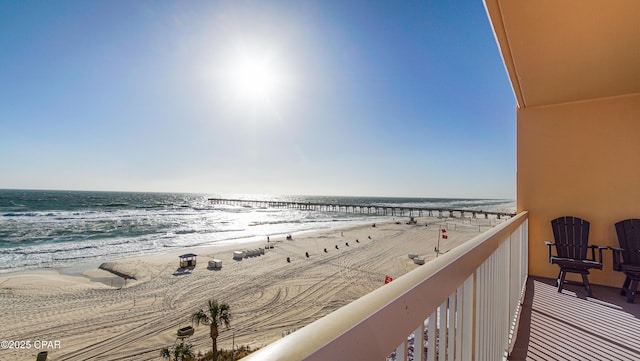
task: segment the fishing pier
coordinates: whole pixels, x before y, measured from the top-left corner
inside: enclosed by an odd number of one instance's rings
[[[285,208],[312,211],[355,213],[374,215],[419,217],[426,216],[461,218],[470,216],[474,219],[481,215],[488,219],[490,216],[500,219],[504,217],[512,217],[516,214],[502,212],[440,208],[415,207],[380,205],[363,205],[353,204],[331,203],[302,202],[271,200],[259,200],[216,198],[209,198],[209,201],[215,204],[219,204],[248,207],[263,208]]]

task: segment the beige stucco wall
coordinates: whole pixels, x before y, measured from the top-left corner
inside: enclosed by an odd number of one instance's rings
[[[640,94],[593,101],[517,110],[517,211],[529,210],[529,274],[556,278],[558,270],[557,266],[548,264],[545,240],[553,241],[550,221],[558,216],[571,215],[591,221],[590,243],[606,246],[618,244],[613,223],[628,218],[640,218]],[[590,278],[591,283],[620,286],[624,278],[621,274],[612,271],[612,253],[608,249],[604,253],[604,271],[592,271]]]

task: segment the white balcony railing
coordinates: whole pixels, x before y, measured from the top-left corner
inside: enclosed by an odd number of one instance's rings
[[[284,361],[305,360],[385,360],[391,353],[396,360],[497,360],[506,359],[516,332],[520,301],[527,278],[528,214],[524,211],[515,217],[355,301],[248,356],[245,360],[280,360]]]

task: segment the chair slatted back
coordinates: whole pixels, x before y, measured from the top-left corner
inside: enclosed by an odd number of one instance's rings
[[[588,239],[590,224],[588,221],[576,217],[568,216],[557,218],[551,221],[558,257],[583,260],[587,258],[587,253]]]
[[[640,219],[626,219],[615,224],[616,232],[620,247],[625,251],[622,252],[623,256],[623,263],[627,265],[633,265],[640,266]]]

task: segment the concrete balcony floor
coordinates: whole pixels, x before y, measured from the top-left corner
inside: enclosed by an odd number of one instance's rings
[[[593,298],[587,297],[584,287],[575,285],[566,285],[562,293],[558,293],[553,279],[529,277],[515,345],[510,360],[598,360],[640,360],[640,295],[636,296],[635,303],[626,303],[626,297],[620,295],[618,288],[592,285]]]

